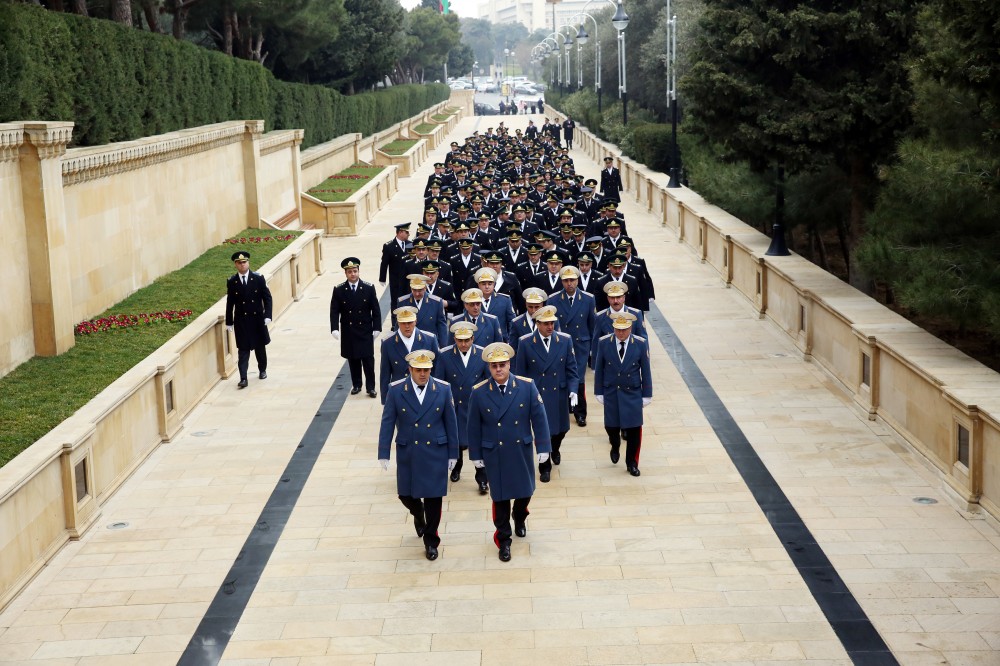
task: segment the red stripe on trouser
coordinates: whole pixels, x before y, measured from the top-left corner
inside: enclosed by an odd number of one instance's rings
[[[491,502],[492,510],[492,519],[495,525],[496,519],[496,502]],[[500,543],[498,537],[498,530],[495,530],[493,537],[494,542],[497,547],[500,548]]]

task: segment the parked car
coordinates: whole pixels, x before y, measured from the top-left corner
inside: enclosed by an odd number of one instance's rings
[[[476,116],[481,116],[500,115],[499,107],[488,103],[478,102],[474,104],[474,111]]]
[[[514,93],[518,95],[537,95],[538,93],[536,88],[529,84],[523,83],[519,83],[514,86]]]
[[[493,81],[488,79],[483,81],[477,82],[476,89],[477,92],[490,93],[495,93],[499,91],[499,86]]]

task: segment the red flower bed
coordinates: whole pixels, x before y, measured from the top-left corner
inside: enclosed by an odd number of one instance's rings
[[[181,321],[188,318],[192,315],[192,310],[186,309],[177,311],[171,310],[153,313],[141,313],[137,315],[118,314],[82,322],[75,326],[74,331],[75,335],[85,335],[112,330],[121,330],[138,326],[149,325],[159,322],[168,322]]]
[[[295,236],[290,234],[283,236],[247,237],[243,237],[228,239],[224,241],[227,244],[255,244],[272,241],[291,241]]]
[[[373,176],[366,175],[362,174],[336,174],[328,177],[328,179],[338,179],[361,180],[367,180],[372,178]]]

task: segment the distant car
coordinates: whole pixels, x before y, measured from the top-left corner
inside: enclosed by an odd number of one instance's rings
[[[499,107],[488,103],[475,103],[474,106],[475,115],[481,116],[500,115]]]
[[[514,86],[514,93],[520,95],[537,95],[538,93],[537,89],[529,84],[523,83],[519,83]]]
[[[488,80],[477,83],[476,88],[477,92],[490,93],[495,93],[499,91],[499,86],[494,82],[490,80]]]

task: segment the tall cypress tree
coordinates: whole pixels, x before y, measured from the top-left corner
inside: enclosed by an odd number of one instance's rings
[[[910,126],[911,89],[906,68],[915,22],[915,4],[910,0],[706,0],[689,72],[682,82],[682,93],[688,102],[689,122],[701,133],[724,146],[734,158],[745,159],[755,170],[783,169],[791,173],[816,170],[833,162],[848,175],[852,206],[846,213],[853,245],[863,233],[863,219],[874,198],[876,167],[891,158],[899,136]]]

